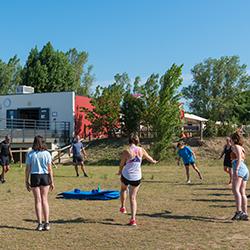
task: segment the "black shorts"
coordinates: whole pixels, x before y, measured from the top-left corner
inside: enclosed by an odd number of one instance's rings
[[[83,162],[83,157],[80,155],[76,156],[73,156],[73,163],[79,164]]]
[[[195,162],[190,162],[188,163],[183,164],[186,166],[192,165],[193,167],[195,164]]]
[[[50,174],[31,174],[30,180],[31,182],[31,187],[33,187],[48,186],[52,183],[51,182]]]
[[[128,186],[127,185],[135,186],[139,186],[141,182],[141,180],[133,181],[131,181],[127,179],[122,175],[121,176],[121,181],[124,185]]]
[[[9,165],[10,161],[9,160],[9,156],[1,156],[0,158],[0,162],[2,166],[6,166]]]
[[[224,160],[224,166],[230,168],[232,168],[232,165],[231,160]]]

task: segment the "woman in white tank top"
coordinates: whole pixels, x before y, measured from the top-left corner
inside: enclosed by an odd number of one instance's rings
[[[131,218],[129,224],[130,225],[136,226],[136,220],[135,215],[136,217],[137,203],[136,198],[137,194],[141,181],[142,176],[141,169],[141,164],[143,158],[154,164],[158,162],[152,158],[143,148],[138,146],[139,142],[139,138],[136,134],[131,134],[129,140],[129,147],[123,151],[120,164],[119,175],[121,175],[121,190],[120,194],[121,204],[120,213],[127,213],[125,207],[128,185],[129,187],[129,192],[131,212]]]

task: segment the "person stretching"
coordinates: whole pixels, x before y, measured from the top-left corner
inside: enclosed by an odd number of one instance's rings
[[[142,159],[144,158],[151,163],[155,164],[158,162],[152,158],[146,151],[146,150],[139,146],[139,137],[135,134],[131,134],[129,138],[129,147],[123,151],[121,159],[120,164],[118,175],[121,175],[121,184],[120,199],[121,203],[120,212],[123,213],[127,213],[125,205],[126,201],[128,187],[129,189],[129,193],[131,212],[131,217],[129,225],[135,226],[137,225],[136,221],[137,201],[136,199],[142,177],[141,168]]]
[[[196,171],[198,175],[201,180],[203,179],[201,174],[195,163],[195,158],[196,158],[194,153],[191,149],[190,147],[184,145],[183,142],[179,142],[177,145],[178,151],[178,155],[177,162],[179,166],[180,160],[181,157],[185,166],[186,171],[187,183],[189,184],[191,183],[189,169],[189,165],[191,165],[195,171]]]

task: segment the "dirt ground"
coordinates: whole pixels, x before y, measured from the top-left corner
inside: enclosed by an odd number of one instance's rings
[[[36,226],[33,197],[31,193],[27,192],[24,187],[24,169],[13,167],[7,176],[7,182],[0,185],[0,249],[145,249],[250,249],[250,222],[233,222],[231,218],[235,212],[234,201],[230,188],[227,184],[228,179],[222,168],[222,161],[199,157],[198,163],[204,176],[204,181],[200,181],[192,171],[192,184],[188,185],[185,182],[185,176],[183,166],[177,167],[176,163],[152,165],[143,165],[143,181],[138,196],[138,213],[137,217],[138,227],[127,226],[129,215],[119,214],[119,200],[107,201],[93,201],[57,199],[57,193],[78,188],[85,190],[93,190],[100,184],[103,189],[119,189],[119,179],[116,173],[118,167],[106,166],[88,166],[89,178],[75,177],[72,166],[60,166],[55,170],[55,179],[56,189],[51,193],[49,198],[51,213],[51,230],[47,232],[38,232],[34,230]]]

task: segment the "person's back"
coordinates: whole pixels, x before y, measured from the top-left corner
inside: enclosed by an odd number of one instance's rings
[[[0,143],[0,147],[1,151],[0,149],[0,155],[3,156],[9,156],[9,149],[10,145],[11,144],[7,143],[5,140]]]
[[[51,156],[49,152],[47,150],[39,151],[32,150],[32,151],[28,153],[27,158],[27,165],[28,163],[31,167],[31,173],[34,174],[48,174],[48,164],[51,164]]]
[[[131,145],[129,149],[127,151],[129,155],[128,159],[122,171],[122,174],[126,179],[131,180],[140,180],[142,175],[141,172],[142,155],[143,157],[142,148],[135,145]]]

